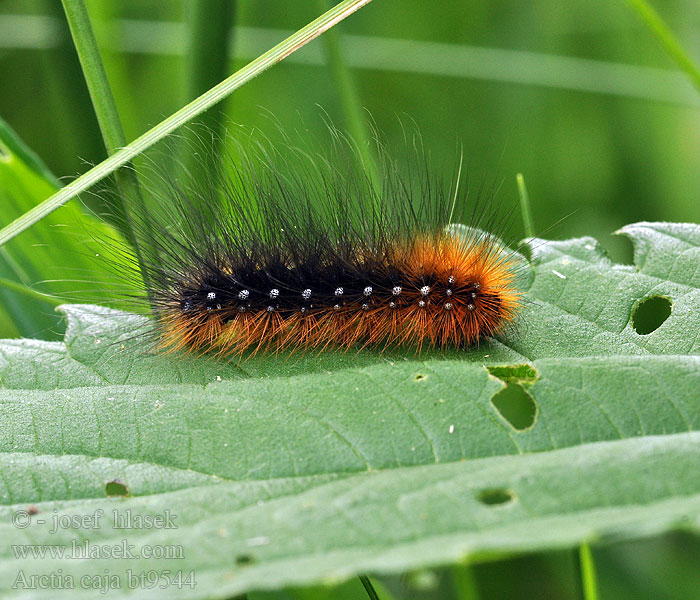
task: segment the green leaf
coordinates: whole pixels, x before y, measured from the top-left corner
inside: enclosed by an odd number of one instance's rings
[[[59,303],[56,296],[64,296],[80,289],[83,298],[110,300],[115,294],[102,282],[115,279],[112,270],[96,263],[94,255],[87,249],[92,238],[120,240],[113,229],[82,211],[80,205],[70,205],[41,221],[32,231],[0,248],[0,330],[4,336],[25,335],[51,339],[59,336],[60,322],[52,309]],[[43,163],[0,118],[0,186],[1,226],[27,211],[61,186]]]
[[[532,243],[524,311],[513,330],[470,351],[415,355],[401,351],[257,357],[240,363],[161,355],[152,348],[146,318],[94,306],[63,306],[68,325],[64,343],[23,340],[0,342],[0,539],[0,587],[7,598],[29,597],[23,582],[33,575],[57,572],[73,577],[73,589],[52,589],[52,597],[95,597],[91,577],[110,573],[120,586],[110,597],[134,597],[133,576],[145,571],[194,573],[196,588],[138,589],[138,597],[226,598],[251,590],[337,582],[359,573],[390,573],[457,562],[475,562],[515,552],[527,552],[649,536],[673,529],[699,530],[700,518],[700,355],[698,351],[700,226],[641,222],[621,230],[635,244],[635,266],[613,265],[593,239]],[[23,543],[71,548],[72,540],[106,548],[127,542],[135,554],[154,547],[176,555],[149,560],[18,558]],[[633,326],[636,308],[649,297],[666,297],[673,307],[665,321],[649,334],[638,334]],[[524,427],[492,399],[507,386],[517,388],[535,404],[533,423]],[[161,515],[173,528],[113,528],[114,510],[120,516]],[[53,517],[85,517],[52,533]],[[37,513],[25,529],[11,524],[29,508]]]

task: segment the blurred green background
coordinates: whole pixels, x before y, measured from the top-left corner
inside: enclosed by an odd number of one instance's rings
[[[700,221],[700,96],[623,0],[524,1],[520,0],[376,0],[333,30],[351,79],[328,58],[334,39],[319,39],[248,84],[209,112],[236,123],[270,129],[269,111],[281,124],[303,125],[322,137],[324,110],[340,128],[354,128],[346,103],[354,94],[389,142],[399,146],[403,134],[399,121],[415,120],[434,164],[451,172],[462,144],[470,183],[476,189],[484,182],[501,182],[499,197],[506,205],[517,203],[516,172],[525,174],[537,233],[553,239],[594,235],[618,262],[631,262],[631,247],[611,233],[626,223],[643,220]],[[200,44],[213,44],[199,60],[190,49],[194,0],[87,0],[88,7],[128,141],[132,140],[196,96],[318,15],[325,0],[196,1],[220,13],[199,27]],[[0,0],[0,115],[58,178],[70,179],[103,159],[106,153],[59,0]],[[700,549],[696,538],[677,536],[596,550],[602,598],[700,598]],[[575,552],[512,559],[475,568],[471,573],[481,598],[579,598]],[[688,0],[665,0],[654,4],[691,56],[700,63],[700,2]],[[385,581],[395,598],[455,598],[450,571],[427,576]],[[50,339],[61,335],[51,318],[33,329],[12,321],[9,292],[4,292],[0,324],[2,336],[33,335]],[[362,597],[353,587],[323,595],[322,591],[292,592],[274,598]],[[217,45],[216,28],[227,30],[232,25],[229,50]],[[0,226],[17,216],[2,210]],[[522,225],[517,221],[513,236],[524,237]]]
[[[459,1],[377,0],[340,25],[343,53],[361,102],[390,141],[402,136],[396,115],[414,118],[437,165],[452,165],[462,142],[471,182],[502,180],[501,195],[505,202],[516,200],[515,173],[523,172],[530,193],[536,229],[553,238],[594,235],[620,260],[629,259],[629,248],[609,235],[623,224],[639,220],[699,221],[700,217],[700,97],[623,0],[556,1],[486,0]],[[0,114],[60,177],[72,177],[106,155],[58,0],[3,0],[0,9]],[[133,139],[193,98],[188,73],[188,0],[89,0],[88,4],[128,141]],[[320,38],[244,87],[215,108],[236,122],[270,128],[263,109],[270,111],[282,122],[322,129],[319,104],[340,127],[347,127],[336,77],[326,64],[324,40]],[[235,25],[229,73],[318,15],[323,1],[235,1]],[[656,6],[691,54],[700,62],[700,3],[689,0],[665,0]]]

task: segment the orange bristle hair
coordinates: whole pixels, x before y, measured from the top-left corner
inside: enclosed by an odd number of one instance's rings
[[[405,176],[382,152],[381,182],[368,178],[360,161],[351,159],[344,174],[324,158],[286,148],[287,154],[258,145],[243,158],[225,162],[214,183],[185,183],[166,175],[167,217],[140,221],[142,234],[148,225],[152,241],[141,265],[150,304],[156,318],[161,347],[170,350],[204,351],[226,356],[286,350],[399,346],[420,350],[425,347],[465,347],[499,333],[512,322],[520,306],[520,294],[515,285],[515,254],[504,249],[497,238],[475,227],[488,207],[483,202],[471,212],[470,227],[447,227],[454,213],[461,214],[467,198],[459,192],[459,178],[447,188],[429,176],[422,154]]]

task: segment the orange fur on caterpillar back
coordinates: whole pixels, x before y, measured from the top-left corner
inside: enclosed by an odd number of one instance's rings
[[[516,266],[513,252],[505,251],[497,238],[475,227],[494,217],[483,217],[488,205],[472,207],[469,224],[458,233],[447,226],[466,209],[466,198],[459,193],[459,178],[448,186],[430,174],[425,164],[403,172],[382,153],[381,183],[372,182],[352,152],[343,172],[327,160],[304,153],[279,154],[264,147],[263,157],[247,154],[246,160],[226,161],[215,182],[183,183],[166,174],[168,209],[156,217],[151,255],[141,264],[150,304],[156,319],[160,346],[167,350],[202,351],[227,356],[261,352],[397,346],[419,350],[428,347],[466,347],[504,331],[520,308],[521,296],[514,283]],[[153,230],[153,214],[148,225]]]

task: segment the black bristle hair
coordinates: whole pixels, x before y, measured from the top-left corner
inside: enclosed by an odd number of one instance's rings
[[[290,143],[289,136],[277,144],[254,132],[226,138],[228,151],[213,172],[192,173],[180,168],[151,168],[148,188],[152,193],[148,212],[132,216],[131,224],[140,243],[139,266],[135,252],[126,251],[133,277],[144,282],[144,294],[130,297],[137,303],[148,306],[156,318],[163,346],[235,354],[249,348],[326,347],[337,341],[343,346],[374,344],[442,345],[446,343],[472,344],[481,337],[494,334],[510,321],[518,305],[518,294],[512,289],[508,261],[497,238],[482,231],[498,225],[498,218],[492,211],[492,189],[469,207],[466,186],[460,181],[461,167],[449,180],[434,175],[418,134],[407,136],[408,164],[403,169],[377,136],[372,145],[378,168],[369,171],[353,141],[333,127],[329,153]],[[430,250],[453,238],[445,233],[450,221],[465,221],[472,227],[459,244],[464,253],[481,253],[480,259],[469,258],[473,275],[460,274],[460,288],[451,289],[446,265],[406,265],[406,257],[419,246],[421,263],[442,260]],[[489,291],[479,284],[487,267],[497,270],[503,280]],[[392,297],[392,290],[405,289],[403,297]],[[433,297],[421,297],[424,289],[433,290]],[[395,310],[391,314],[380,312],[388,306]],[[434,312],[413,310],[415,305]]]

